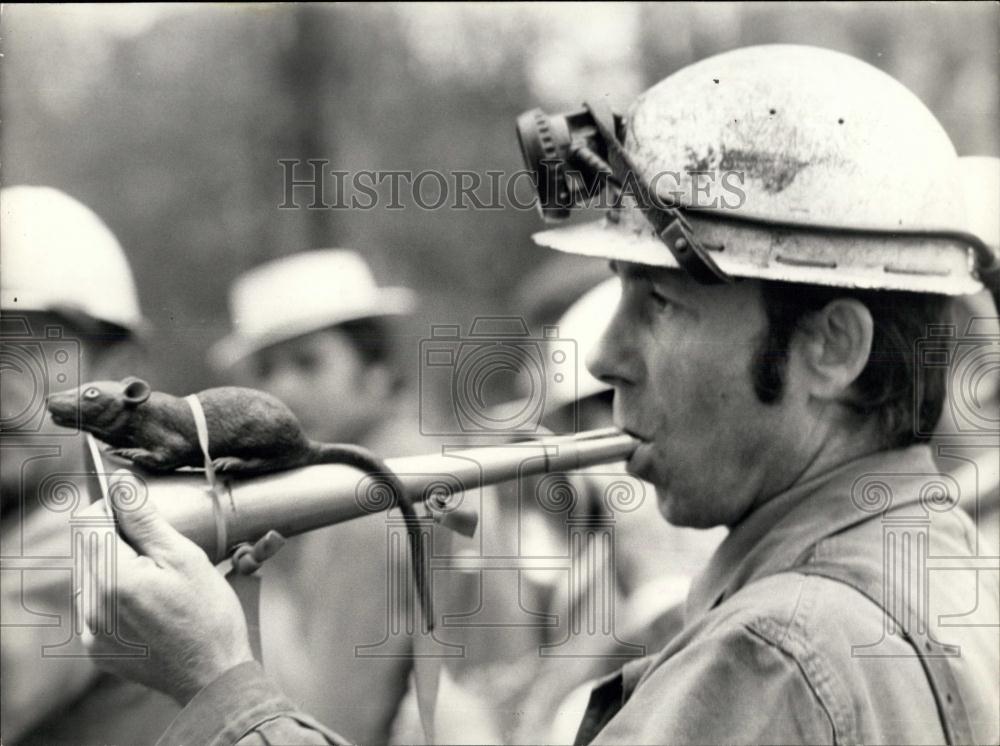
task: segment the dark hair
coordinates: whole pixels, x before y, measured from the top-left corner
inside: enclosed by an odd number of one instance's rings
[[[928,439],[917,434],[931,432],[942,414],[946,388],[945,369],[931,366],[917,375],[915,358],[916,342],[927,334],[929,325],[943,323],[947,298],[929,294],[825,287],[768,281],[762,284],[762,296],[768,323],[767,331],[754,357],[752,372],[755,391],[760,401],[770,404],[779,401],[782,395],[789,348],[794,334],[808,317],[838,298],[851,298],[863,303],[872,315],[874,328],[871,352],[867,363],[852,387],[852,396],[845,403],[849,410],[862,417],[877,417],[881,448],[901,448]]]

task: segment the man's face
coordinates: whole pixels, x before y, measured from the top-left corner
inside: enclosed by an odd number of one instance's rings
[[[315,332],[276,344],[257,353],[254,360],[255,385],[278,397],[292,409],[309,437],[325,441],[357,441],[363,439],[382,410],[381,401],[388,395],[366,374],[370,372],[349,337],[339,329],[333,328]]]
[[[794,479],[796,419],[799,415],[792,395],[773,405],[760,404],[753,390],[751,372],[754,355],[767,323],[757,282],[742,282],[732,285],[702,286],[676,271],[625,263],[612,263],[623,284],[623,297],[600,343],[588,362],[591,373],[615,386],[614,411],[615,424],[643,440],[628,464],[629,472],[656,485],[661,513],[674,525],[701,527],[735,524],[760,501],[785,489]]]

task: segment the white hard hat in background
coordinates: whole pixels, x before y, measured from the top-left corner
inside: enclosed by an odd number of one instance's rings
[[[626,115],[624,146],[641,178],[669,203],[677,193],[686,209],[698,194],[696,209],[682,210],[694,233],[721,270],[730,275],[822,285],[929,292],[956,295],[976,293],[983,287],[971,267],[962,203],[958,159],[951,141],[931,112],[903,85],[871,65],[839,52],[806,46],[776,45],[739,49],[712,57],[678,71],[639,96]],[[633,200],[627,200],[610,220],[545,231],[534,236],[539,244],[563,251],[676,268],[677,261]],[[697,173],[716,174],[716,178],[696,177]]]
[[[93,319],[111,323],[133,332],[140,331],[144,325],[133,276],[121,245],[100,218],[88,207],[57,189],[38,186],[14,186],[0,189],[0,309],[8,312],[65,310],[85,314]]]
[[[218,369],[224,369],[266,347],[304,334],[349,321],[365,318],[410,313],[416,305],[414,293],[407,288],[378,286],[367,264],[359,254],[351,250],[325,249],[298,253],[258,266],[236,279],[230,291],[230,310],[234,332],[213,346],[209,359]]]
[[[540,403],[530,396],[522,396],[491,408],[491,417],[496,421],[507,421],[530,408],[539,406],[543,419],[568,405],[577,403],[602,392],[611,391],[612,387],[595,378],[586,367],[587,356],[594,350],[611,320],[621,296],[621,280],[614,275],[584,293],[566,309],[553,328],[557,336],[546,335],[546,339],[571,342],[576,359],[574,375],[543,375],[545,382]],[[522,391],[527,389],[531,371],[527,367],[520,371]]]
[[[576,344],[576,381],[569,376],[551,382],[546,392],[545,411],[547,413],[566,405],[599,393],[612,390],[611,386],[598,380],[587,370],[586,363],[587,357],[595,348],[612,317],[621,296],[621,283],[618,277],[611,277],[584,294],[569,307],[557,323],[559,338],[573,340]]]

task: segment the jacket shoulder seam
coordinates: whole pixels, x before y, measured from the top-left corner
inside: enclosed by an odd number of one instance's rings
[[[857,741],[856,726],[850,695],[833,666],[829,664],[821,652],[811,645],[803,623],[812,605],[812,596],[806,592],[814,579],[804,578],[791,620],[783,624],[768,616],[761,616],[748,622],[745,627],[752,634],[794,661],[814,697],[828,717],[835,743],[852,743]]]

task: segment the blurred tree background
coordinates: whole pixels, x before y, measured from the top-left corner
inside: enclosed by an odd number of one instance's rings
[[[425,210],[410,204],[402,210],[281,210],[284,158],[323,158],[335,169],[513,171],[521,167],[513,126],[516,115],[534,105],[556,110],[604,93],[621,106],[650,83],[699,58],[747,44],[782,42],[820,45],[848,52],[886,70],[916,92],[941,120],[961,154],[998,154],[998,5],[994,3],[889,3],[881,4],[679,4],[309,5],[3,6],[2,13],[2,178],[4,184],[56,185],[91,206],[116,233],[132,260],[145,313],[155,328],[147,374],[157,387],[181,394],[216,382],[203,359],[209,345],[228,331],[226,291],[234,276],[268,258],[320,246],[354,246],[368,257],[382,283],[410,285],[425,298],[421,314],[406,331],[413,348],[432,323],[469,323],[477,313],[512,313],[517,283],[545,257],[528,239],[541,225],[533,210]]]

